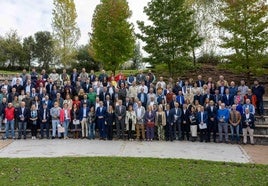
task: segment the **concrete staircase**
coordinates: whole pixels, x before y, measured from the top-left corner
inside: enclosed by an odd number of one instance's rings
[[[256,126],[254,133],[254,136],[256,144],[267,145],[268,145],[268,97],[265,97],[264,100],[264,118],[262,118],[258,116],[256,116],[255,126]]]

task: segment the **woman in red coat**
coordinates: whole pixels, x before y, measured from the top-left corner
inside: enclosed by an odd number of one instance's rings
[[[69,108],[67,103],[64,103],[63,107],[60,111],[60,122],[61,124],[64,128],[64,139],[67,139],[68,137],[68,130],[71,119],[71,112],[70,108]]]

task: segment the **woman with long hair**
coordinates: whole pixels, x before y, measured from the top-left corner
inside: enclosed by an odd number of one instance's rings
[[[133,106],[131,105],[129,105],[128,110],[126,112],[126,120],[125,118],[126,129],[128,133],[128,140],[133,141],[134,137],[133,139],[133,132],[135,131],[136,115],[135,111],[133,110]]]
[[[113,138],[113,127],[115,123],[115,115],[114,110],[112,105],[109,105],[109,107],[107,111],[106,115],[105,119],[106,117],[107,133],[107,138],[108,140],[112,140]]]
[[[31,131],[32,139],[36,139],[37,134],[38,116],[38,112],[36,106],[33,104],[31,107],[30,112],[30,116],[29,118],[31,126]]]

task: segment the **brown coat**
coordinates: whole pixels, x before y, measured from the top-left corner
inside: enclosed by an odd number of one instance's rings
[[[229,121],[231,125],[236,126],[240,123],[241,119],[241,115],[240,112],[236,111],[235,110],[235,114],[232,110],[230,113]],[[236,123],[234,120],[234,113],[236,117]]]

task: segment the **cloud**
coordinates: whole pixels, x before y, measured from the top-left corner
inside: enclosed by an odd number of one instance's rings
[[[8,32],[12,29],[18,32],[19,36],[24,37],[30,36],[39,31],[52,31],[51,24],[52,18],[53,0],[0,0],[1,6],[0,23],[0,35],[2,36]],[[78,44],[84,44],[88,43],[89,39],[88,33],[91,32],[91,24],[92,18],[95,8],[100,2],[100,0],[74,0],[76,6],[76,10],[78,15],[77,19],[77,23],[81,31],[81,37]],[[130,20],[135,26],[135,31],[138,31],[136,23],[137,20],[146,20],[146,16],[143,12],[143,7],[146,6],[149,0],[128,0],[130,8],[133,14]]]

